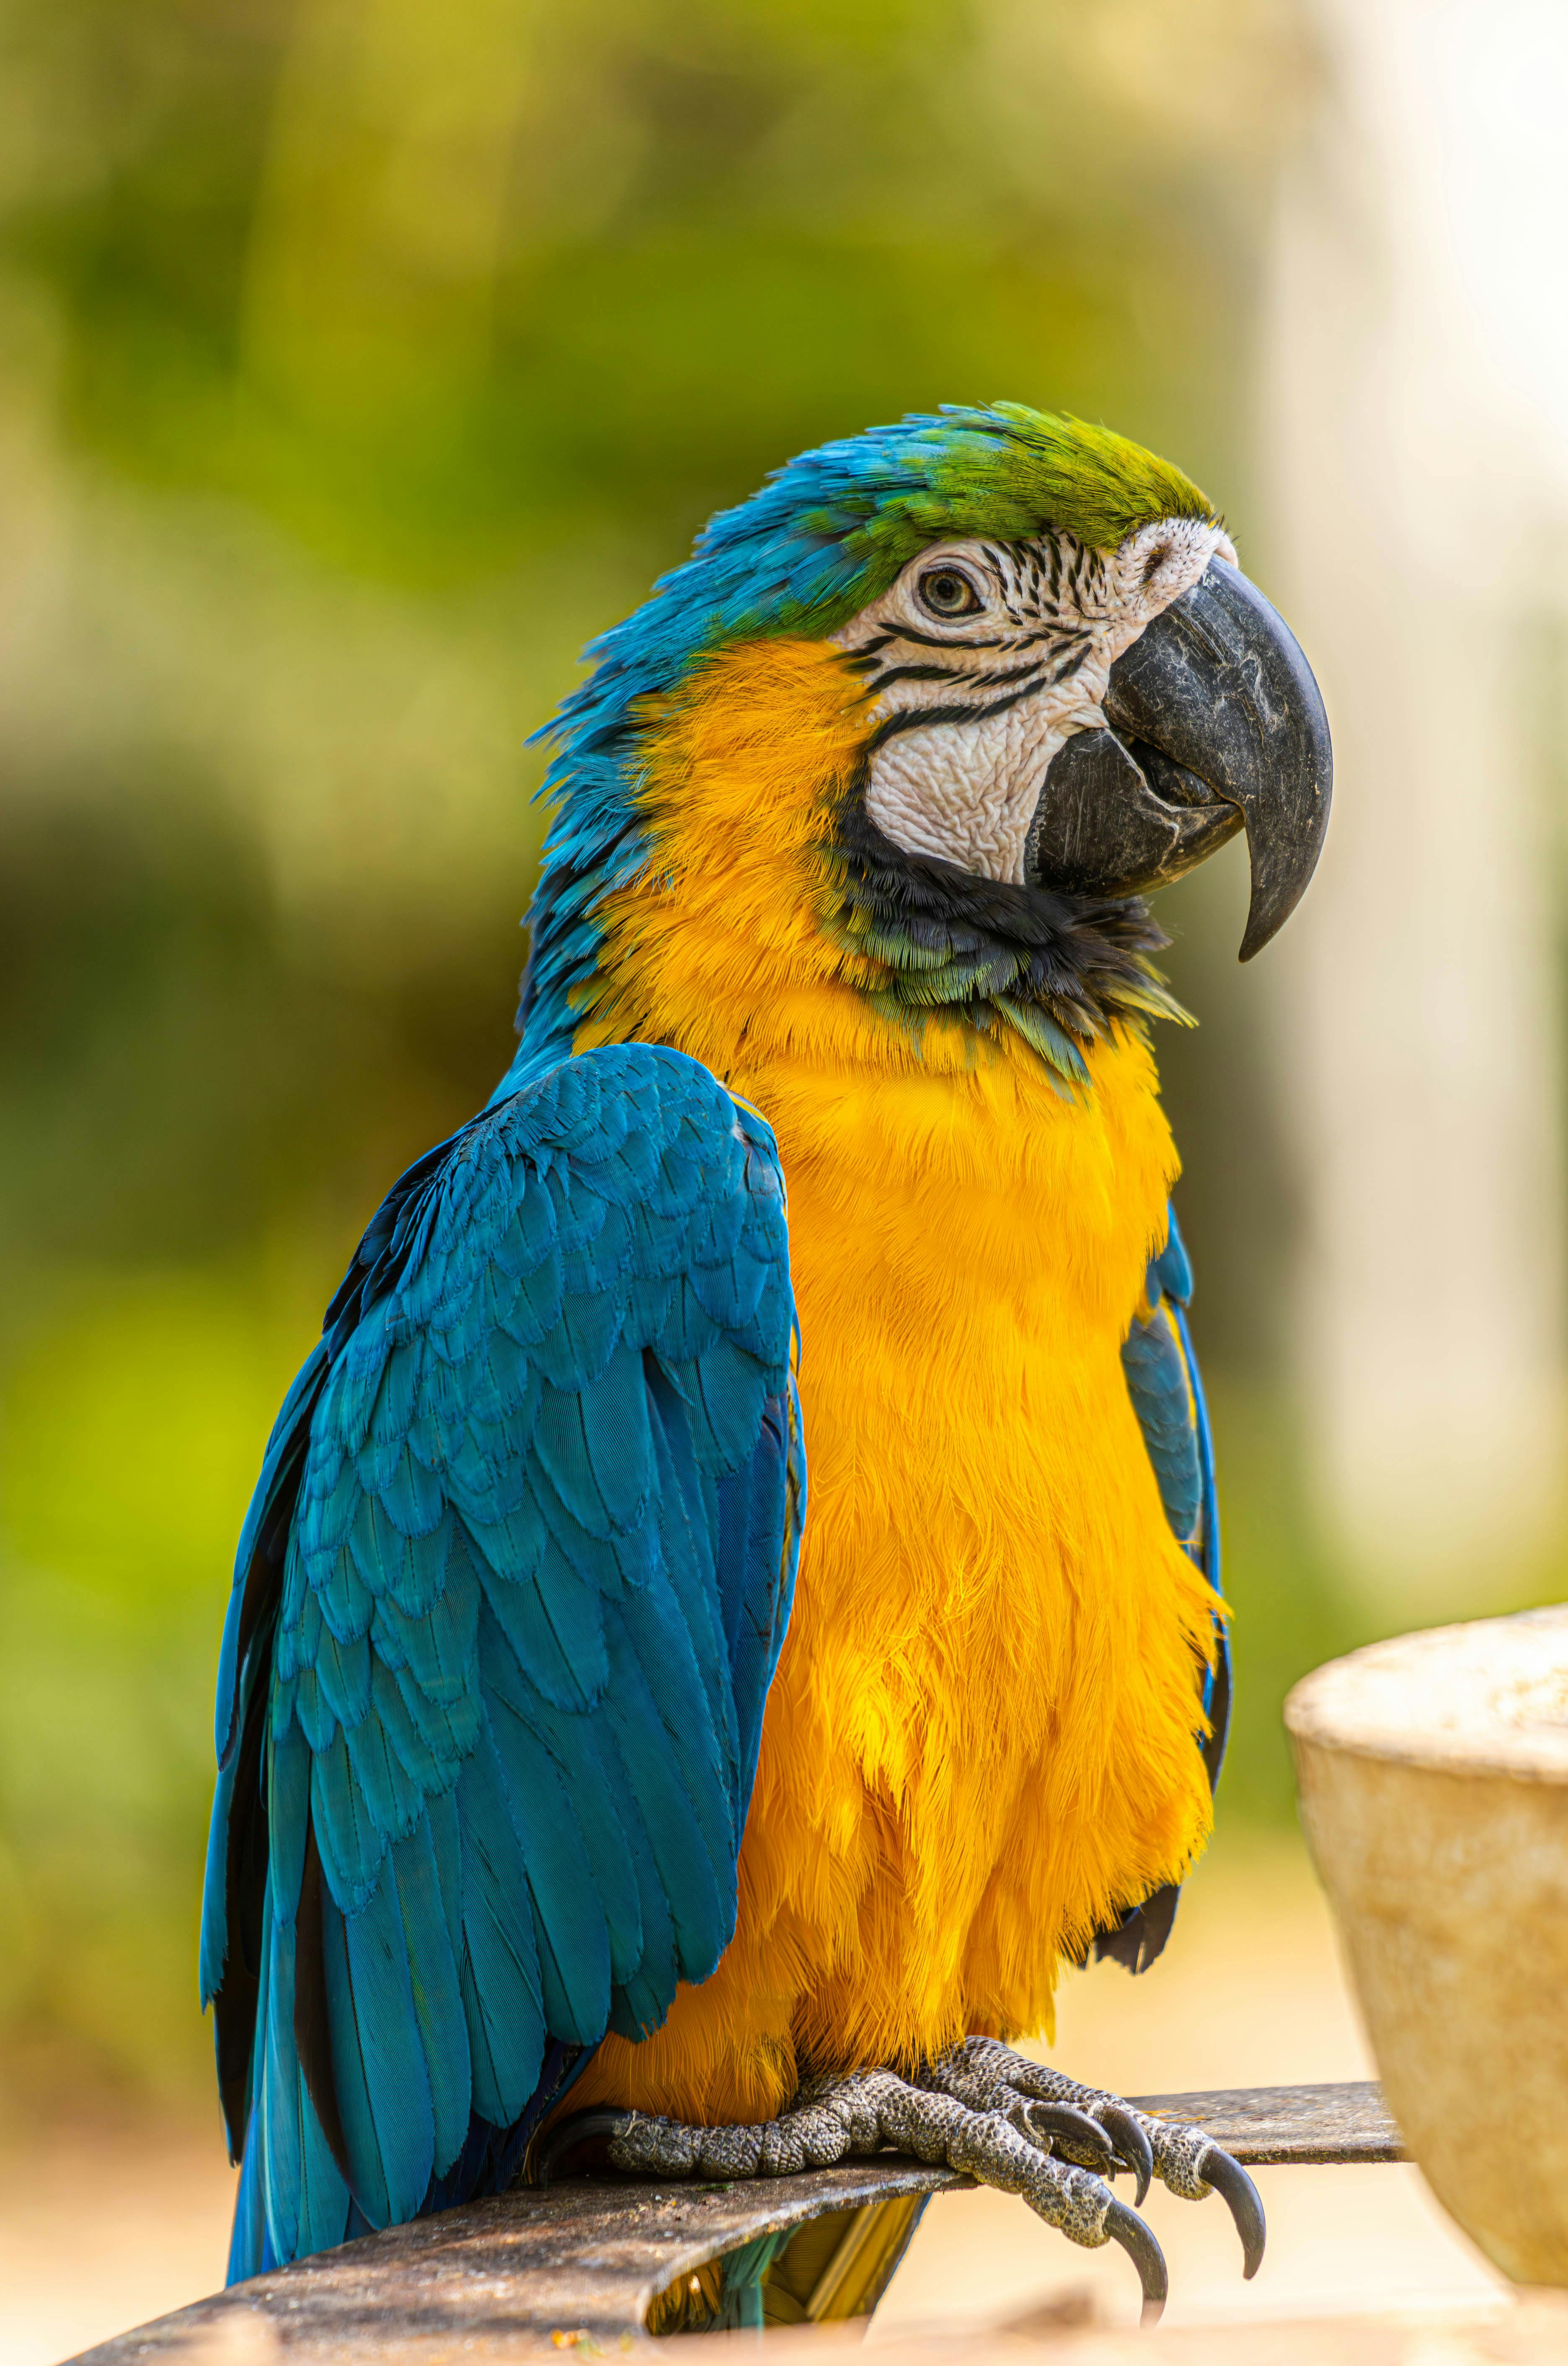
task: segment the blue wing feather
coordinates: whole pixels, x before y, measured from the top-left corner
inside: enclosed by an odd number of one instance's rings
[[[203,1995],[216,2003],[224,2103],[243,2168],[231,2276],[481,2191],[514,2169],[521,2142],[609,2026],[637,2036],[659,2024],[680,1980],[705,1977],[734,1932],[737,1867],[765,1702],[789,1611],[805,1493],[781,1175],[769,1129],[693,1062],[665,1049],[626,1045],[562,1062],[411,1167],[373,1219],[274,1431],[243,1539],[223,1648],[217,1720],[220,1763],[204,1913]]]
[[[1212,1437],[1208,1412],[1185,1311],[1194,1288],[1190,1264],[1172,1208],[1166,1244],[1148,1266],[1145,1286],[1148,1314],[1134,1319],[1122,1351],[1123,1371],[1171,1530],[1201,1569],[1216,1594],[1213,1664],[1202,1670],[1200,1696],[1207,1730],[1196,1736],[1212,1789],[1217,1783],[1224,1751],[1231,1695],[1231,1664],[1227,1631],[1217,1603],[1221,1589],[1221,1551]],[[1139,1973],[1156,1958],[1166,1944],[1175,1915],[1179,1885],[1168,1884],[1125,1910],[1115,1925],[1095,1936],[1095,1952]]]
[[[1190,1543],[1198,1530],[1201,1503],[1201,1470],[1187,1359],[1178,1321],[1179,1312],[1163,1298],[1154,1305],[1147,1319],[1135,1319],[1122,1351],[1123,1370],[1169,1525],[1180,1542]]]

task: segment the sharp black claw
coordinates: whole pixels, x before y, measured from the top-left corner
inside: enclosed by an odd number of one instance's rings
[[[1156,2238],[1143,2220],[1125,2204],[1112,2199],[1104,2222],[1106,2236],[1125,2249],[1139,2271],[1143,2293],[1142,2323],[1146,2326],[1156,2322],[1163,2312],[1168,2288],[1168,2268]]]
[[[1100,2106],[1099,2121],[1113,2142],[1118,2155],[1138,2180],[1134,2207],[1140,2209],[1148,2191],[1154,2170],[1153,2151],[1149,2137],[1133,2112],[1122,2104],[1111,2102]]]
[[[1089,2157],[1077,2165],[1088,2166],[1103,2175],[1114,2163],[1112,2137],[1098,2121],[1077,2108],[1061,2101],[1035,2100],[1026,2105],[1026,2117],[1037,2132],[1065,2138]]]
[[[589,2144],[605,2142],[622,2134],[630,2124],[634,2114],[623,2109],[601,2108],[581,2111],[559,2121],[543,2140],[534,2164],[534,2181],[541,2187],[555,2181],[566,2157]]]
[[[1267,2230],[1264,2208],[1255,2184],[1242,2166],[1220,2147],[1211,2145],[1199,2164],[1199,2173],[1206,2183],[1220,2192],[1230,2211],[1242,2242],[1244,2257],[1244,2279],[1252,2279],[1264,2257]]]

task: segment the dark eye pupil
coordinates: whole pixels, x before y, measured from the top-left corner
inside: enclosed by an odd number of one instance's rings
[[[923,588],[929,603],[932,608],[951,614],[961,614],[970,603],[972,596],[967,580],[953,571],[937,571],[926,578]]]

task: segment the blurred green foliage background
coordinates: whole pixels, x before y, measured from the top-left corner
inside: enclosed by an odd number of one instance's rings
[[[0,2092],[14,2115],[114,2092],[179,2105],[208,2091],[207,2039],[195,2012],[194,1932],[209,1787],[210,1679],[233,1542],[271,1416],[365,1219],[402,1165],[477,1106],[505,1063],[539,818],[528,734],[573,681],[580,646],[637,601],[704,520],[795,450],[910,409],[1005,394],[1107,419],[1181,461],[1224,506],[1255,566],[1251,333],[1272,175],[1314,96],[1318,66],[1284,0],[0,0]],[[1311,1538],[1277,1404],[1282,1268],[1292,1223],[1255,982],[1233,963],[1245,889],[1237,856],[1171,897],[1177,986],[1206,1022],[1197,1038],[1163,1037],[1227,1492],[1243,1709],[1225,1812],[1290,1812],[1277,1705],[1289,1678],[1359,1631]]]

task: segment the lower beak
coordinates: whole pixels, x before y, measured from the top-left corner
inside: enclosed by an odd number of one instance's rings
[[[1251,862],[1251,904],[1239,957],[1247,961],[1277,932],[1301,898],[1315,867],[1327,825],[1332,788],[1332,749],[1321,693],[1296,640],[1272,606],[1238,569],[1216,559],[1202,578],[1154,620],[1111,668],[1103,706],[1109,728],[1075,733],[1053,759],[1032,825],[1024,863],[1030,884],[1107,897],[1145,893],[1180,876],[1245,827]]]

